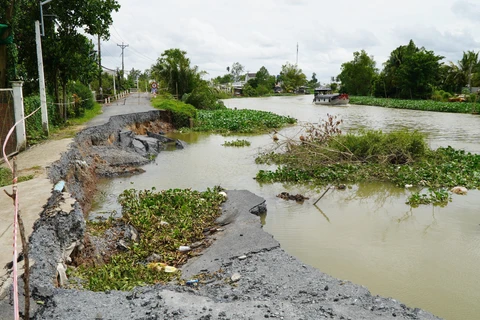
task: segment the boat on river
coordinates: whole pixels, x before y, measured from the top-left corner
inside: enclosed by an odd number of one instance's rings
[[[330,87],[320,86],[314,90],[314,96],[313,103],[320,105],[347,105],[349,102],[349,98],[347,94],[332,93],[332,91]]]
[[[321,105],[347,105],[349,102],[349,98],[347,94],[318,94],[314,96],[314,100],[312,101],[316,104]]]

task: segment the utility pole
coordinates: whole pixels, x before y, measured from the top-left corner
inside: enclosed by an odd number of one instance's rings
[[[43,61],[43,57],[41,43],[41,36],[44,36],[44,31],[43,6],[52,0],[47,0],[40,3],[40,8],[41,30],[40,27],[40,21],[35,21],[36,43],[37,54],[37,58],[39,77],[39,84],[40,98],[42,121],[42,127],[45,135],[49,136],[48,114],[46,96],[45,81],[44,74]]]
[[[98,57],[99,75],[99,91],[100,99],[103,100],[103,96],[102,79],[102,74],[101,55],[101,37],[99,33],[98,38]]]
[[[297,45],[296,58],[296,67],[298,64],[298,51],[299,45],[298,47],[298,43],[297,41]]]
[[[124,77],[124,49],[130,45],[127,44],[126,46],[122,41],[122,44],[117,44],[117,46],[121,47],[122,51],[122,78]]]

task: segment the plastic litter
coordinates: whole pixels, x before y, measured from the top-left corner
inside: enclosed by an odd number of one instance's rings
[[[185,283],[188,285],[194,285],[198,283],[200,281],[197,279],[191,279],[193,280],[189,280]]]
[[[181,252],[184,252],[189,251],[192,249],[188,246],[180,246],[178,250]]]
[[[159,271],[163,271],[167,273],[172,273],[177,271],[178,269],[172,266],[168,266],[167,264],[163,263],[155,263],[154,262],[147,264],[147,266],[150,270],[151,269],[161,272]]]
[[[54,191],[57,191],[62,192],[65,186],[65,181],[61,180],[54,186]]]

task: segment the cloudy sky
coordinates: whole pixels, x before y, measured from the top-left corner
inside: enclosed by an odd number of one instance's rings
[[[226,67],[238,62],[245,66],[246,71],[255,72],[264,65],[271,74],[278,74],[286,62],[295,63],[297,43],[299,48],[298,64],[309,80],[314,72],[322,83],[339,74],[342,63],[352,60],[353,52],[363,49],[374,58],[380,68],[393,49],[413,39],[416,44],[445,57],[446,61],[458,61],[465,50],[480,51],[480,0],[404,0],[400,1],[384,0],[243,0],[172,0],[168,1],[142,0],[118,0],[121,7],[118,13],[114,13],[110,41],[102,41],[102,65],[109,68],[121,67],[121,49],[117,45],[123,43],[130,45],[125,50],[125,70],[137,69],[144,70],[151,67],[164,50],[171,48],[180,48],[186,52],[192,63],[208,73],[208,78],[226,74]]]

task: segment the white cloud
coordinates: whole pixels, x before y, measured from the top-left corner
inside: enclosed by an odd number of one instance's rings
[[[479,16],[480,18],[480,4],[476,4],[469,1],[460,0],[462,1],[457,1],[453,4],[452,9],[452,10],[460,19],[465,18],[463,19],[468,19],[477,24],[480,23]]]
[[[321,81],[325,82],[339,73],[341,64],[352,59],[354,51],[365,50],[376,59],[378,68],[386,59],[392,50],[401,45],[407,44],[411,37],[417,44],[455,61],[467,50],[479,50],[480,35],[475,32],[478,27],[479,5],[468,1],[442,0],[404,0],[400,2],[344,0],[331,1],[321,0],[244,0],[240,3],[226,0],[210,0],[200,1],[192,0],[172,1],[118,0],[121,6],[120,11],[114,14],[114,26],[111,40],[104,43],[104,65],[111,68],[121,67],[120,48],[115,45],[123,41],[130,45],[125,51],[125,70],[134,68],[143,70],[150,67],[165,49],[178,48],[186,51],[191,62],[214,77],[226,73],[226,67],[238,61],[249,71],[256,71],[264,65],[271,74],[277,74],[286,62],[295,63],[297,42],[299,46],[298,63],[309,79],[314,71]]]

